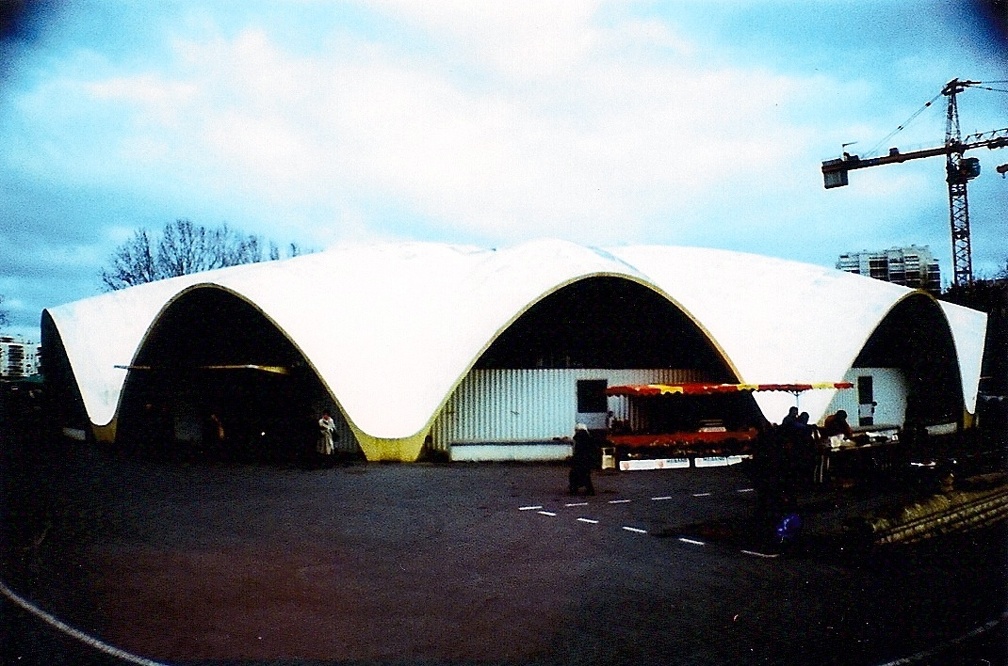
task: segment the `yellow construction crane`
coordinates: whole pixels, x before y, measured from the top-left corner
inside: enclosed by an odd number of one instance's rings
[[[1008,128],[961,137],[956,95],[969,87],[983,86],[982,82],[954,79],[946,84],[940,94],[948,97],[945,144],[938,147],[902,153],[896,148],[890,148],[889,153],[883,156],[863,159],[845,152],[842,158],[824,161],[822,167],[825,188],[829,189],[848,185],[848,171],[856,169],[901,162],[945,154],[950,211],[950,221],[952,241],[953,281],[954,285],[964,285],[973,281],[967,190],[967,182],[980,174],[979,159],[963,157],[965,151],[977,148],[995,149],[1008,146]],[[1003,175],[1008,169],[1008,165],[1002,165],[996,168]],[[929,106],[937,96],[924,106]]]

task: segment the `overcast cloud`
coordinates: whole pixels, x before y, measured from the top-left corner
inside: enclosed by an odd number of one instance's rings
[[[958,97],[963,134],[1008,127],[1008,67],[1004,9],[992,20],[985,3],[907,2],[533,2],[108,2],[44,5],[50,9],[21,17],[4,41],[0,105],[0,289],[16,331],[36,340],[40,310],[101,292],[99,273],[114,248],[141,226],[156,230],[176,218],[231,226],[276,241],[320,248],[344,241],[415,239],[500,246],[547,235],[593,245],[660,243],[730,248],[832,266],[842,251],[928,244],[951,280],[947,189],[941,157],[852,172],[848,188],[825,191],[819,168],[848,142],[853,153],[939,146],[944,140],[946,98],[940,97],[907,128],[878,145],[954,78],[990,82],[995,91],[969,89]],[[975,272],[990,275],[1008,260],[1008,183],[995,173],[1008,151],[969,152],[981,160],[983,173],[969,189]]]

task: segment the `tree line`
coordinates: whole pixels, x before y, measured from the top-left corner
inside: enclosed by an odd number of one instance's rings
[[[258,236],[243,233],[224,224],[210,228],[187,219],[178,219],[165,225],[160,234],[153,234],[144,229],[137,230],[132,237],[113,252],[101,274],[101,280],[106,290],[116,290],[169,278],[220,268],[281,259],[281,250],[275,242],[267,242]],[[291,242],[286,248],[285,254],[288,258],[311,252]]]

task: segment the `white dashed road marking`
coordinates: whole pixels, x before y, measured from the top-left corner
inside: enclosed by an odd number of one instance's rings
[[[977,628],[961,637],[936,648],[882,664],[881,666],[906,666],[923,661],[945,648],[963,641],[970,637],[985,633],[1008,619],[1008,612],[991,622]],[[160,666],[154,662],[135,657],[133,655],[125,656],[114,648],[104,646],[104,651],[108,654],[114,654],[138,664]],[[775,559],[780,557],[780,553],[767,553],[746,549],[739,549],[740,554],[766,559]],[[519,511],[535,511],[542,515],[552,517],[558,516],[556,512],[542,510],[542,505],[518,507]],[[688,545],[706,547],[708,542],[686,537],[677,537],[678,542]],[[648,535],[650,531],[637,527],[624,525],[620,529],[633,534]],[[584,517],[576,517],[577,522],[595,525],[599,524],[600,520]],[[652,496],[650,501],[667,501],[675,498],[671,496]],[[566,508],[588,506],[590,502],[566,503]],[[609,500],[608,504],[618,504],[631,503],[631,499]],[[745,493],[754,492],[753,488],[736,489],[734,493]],[[695,493],[692,497],[708,497],[713,493]],[[9,591],[3,589],[0,583],[0,590],[10,596]]]
[[[741,553],[753,556],[770,559],[779,557],[779,554],[775,553],[764,553],[743,549],[741,549]]]
[[[556,517],[558,512],[545,510],[542,505],[529,505],[518,507],[518,511],[535,511],[539,514],[550,517]],[[741,553],[752,556],[770,559],[779,557],[779,554],[771,553],[764,553],[740,548]],[[678,541],[685,544],[697,546],[708,546],[707,542],[686,537],[678,537]],[[622,526],[621,530],[636,534],[650,534],[649,530],[631,526]],[[601,520],[582,516],[575,518],[577,522],[595,525],[600,524]],[[591,505],[590,501],[564,503],[563,508],[586,507]],[[630,498],[623,498],[605,501],[611,505],[632,503],[634,500]],[[650,501],[656,502],[673,500],[676,496],[668,495],[649,497]],[[712,497],[716,493],[709,492],[691,493],[694,498]],[[727,492],[738,494],[754,492],[754,488],[741,488]]]

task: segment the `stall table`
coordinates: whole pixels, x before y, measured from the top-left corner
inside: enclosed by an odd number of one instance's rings
[[[821,442],[818,448],[819,455],[815,471],[814,482],[825,483],[835,476],[863,480],[869,477],[891,472],[896,466],[903,450],[897,437],[873,437],[856,435],[854,440],[834,437]]]

